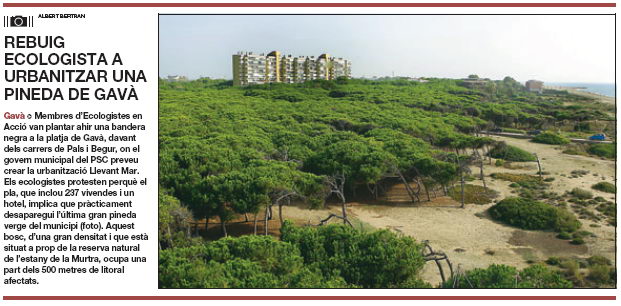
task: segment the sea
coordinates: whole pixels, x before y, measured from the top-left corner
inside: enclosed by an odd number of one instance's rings
[[[579,89],[584,91],[611,97],[615,97],[616,93],[615,92],[615,83],[580,83],[548,83],[543,85],[559,86],[568,87],[580,87],[585,89]]]

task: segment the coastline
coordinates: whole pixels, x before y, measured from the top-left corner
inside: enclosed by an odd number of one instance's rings
[[[567,91],[568,93],[582,96],[594,99],[604,103],[615,105],[616,98],[604,95],[586,91],[578,89],[576,87],[545,85],[543,89],[562,90]]]

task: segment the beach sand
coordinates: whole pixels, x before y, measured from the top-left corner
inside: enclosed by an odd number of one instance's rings
[[[589,92],[577,89],[573,87],[559,86],[544,86],[545,89],[559,90],[563,90],[568,92],[568,93],[586,97],[594,99],[603,103],[615,105],[616,98],[612,97],[611,97],[599,94]]]

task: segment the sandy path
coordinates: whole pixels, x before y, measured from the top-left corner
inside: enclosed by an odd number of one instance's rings
[[[486,267],[491,262],[501,262],[524,267],[523,260],[511,250],[511,246],[508,242],[515,229],[498,224],[487,218],[481,218],[474,215],[482,212],[490,206],[481,206],[469,205],[464,209],[439,207],[406,207],[378,208],[359,206],[355,206],[351,210],[357,217],[377,228],[389,228],[406,235],[412,236],[418,240],[428,240],[433,249],[445,251],[455,266],[461,264],[464,269],[470,269],[476,267]],[[428,262],[423,273],[423,278],[433,284],[439,284],[440,280],[436,266]],[[486,250],[494,250],[494,255],[486,255]]]

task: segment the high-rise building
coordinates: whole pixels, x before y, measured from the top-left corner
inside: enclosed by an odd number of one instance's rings
[[[244,85],[282,82],[283,83],[299,83],[310,80],[317,79],[333,80],[339,77],[351,77],[351,61],[341,58],[330,57],[330,54],[323,54],[316,58],[313,56],[303,56],[293,57],[290,55],[283,55],[278,51],[272,51],[266,55],[264,54],[257,55],[250,52],[239,52],[233,55],[233,79],[234,85]]]

